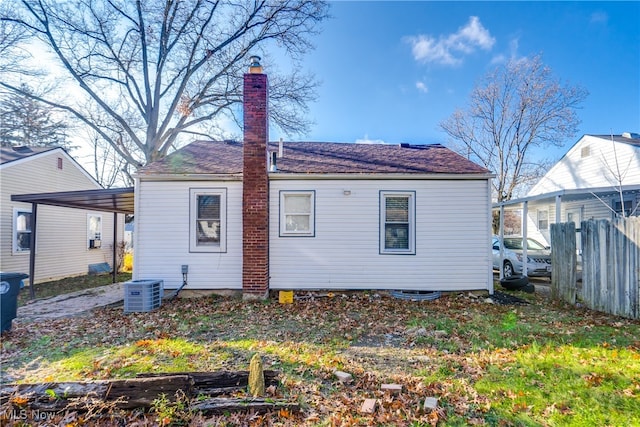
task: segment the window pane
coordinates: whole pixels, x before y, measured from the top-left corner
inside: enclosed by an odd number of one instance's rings
[[[29,212],[19,212],[17,213],[16,222],[16,229],[18,232],[25,231],[30,231],[31,229],[31,213]]]
[[[544,230],[548,229],[548,211],[544,210],[540,210],[542,211],[538,211],[538,228],[542,230]]]
[[[311,205],[310,195],[285,195],[285,211],[288,213],[310,213]]]
[[[219,231],[220,227],[220,220],[197,220],[197,245],[215,245],[219,244],[220,240],[220,235]]]
[[[531,250],[544,250],[545,248],[544,246],[535,240],[531,239],[527,239],[527,248]]]
[[[286,231],[310,231],[310,217],[307,215],[286,215]]]
[[[385,224],[385,249],[409,249],[409,224]]]
[[[624,203],[624,208],[623,207],[623,203],[619,201],[615,201],[615,207],[614,207],[616,214],[622,215],[624,209],[624,211],[625,216],[631,216],[632,208],[632,201],[630,200],[625,200]]]
[[[409,199],[406,197],[386,197],[386,222],[408,222],[409,218]]]
[[[19,232],[16,237],[17,243],[16,241],[18,251],[23,251],[30,250],[30,241],[31,233],[29,232]]]
[[[101,230],[102,232],[101,223],[101,219],[103,219],[99,216],[89,216],[89,239],[97,239],[97,240],[101,239]]]
[[[198,197],[198,219],[220,219],[220,196],[216,195],[202,195]]]

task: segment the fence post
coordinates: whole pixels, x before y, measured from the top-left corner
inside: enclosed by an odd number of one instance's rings
[[[572,304],[576,303],[576,264],[577,260],[576,251],[576,234],[575,225],[572,221],[568,223],[559,223],[551,224],[550,232],[552,252],[551,251],[552,263],[551,294],[553,299],[561,299]]]

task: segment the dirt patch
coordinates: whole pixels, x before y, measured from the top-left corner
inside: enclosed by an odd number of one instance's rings
[[[530,303],[525,300],[507,293],[499,292],[500,291],[496,292],[490,297],[495,303],[503,305],[527,305]]]
[[[16,322],[27,322],[76,316],[85,314],[95,308],[107,306],[121,302],[124,298],[124,283],[120,283],[111,285],[88,289],[76,292],[38,300],[28,303],[24,306],[18,307]]]

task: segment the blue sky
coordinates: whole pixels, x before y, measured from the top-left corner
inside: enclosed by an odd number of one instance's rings
[[[542,54],[543,62],[553,70],[554,76],[570,84],[584,86],[590,93],[578,114],[582,121],[578,135],[565,141],[562,148],[546,152],[547,157],[558,158],[584,134],[619,134],[623,132],[640,132],[640,2],[519,2],[333,1],[331,9],[332,18],[324,23],[322,33],[315,38],[316,49],[306,57],[304,68],[313,72],[322,83],[317,101],[310,105],[310,117],[315,123],[310,133],[301,139],[317,141],[358,142],[363,140],[391,143],[446,143],[446,136],[437,126],[457,108],[466,106],[470,92],[480,78],[497,64],[509,58]],[[272,128],[271,140],[281,136]]]

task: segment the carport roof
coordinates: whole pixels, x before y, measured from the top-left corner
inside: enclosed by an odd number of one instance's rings
[[[102,211],[129,214],[134,214],[134,187],[102,189],[45,193],[14,195],[10,196],[12,201],[41,204],[54,206]]]
[[[533,195],[501,202],[493,203],[491,208],[498,208],[502,206],[519,208],[521,204],[528,202],[532,202],[555,198],[559,196],[565,201],[571,201],[588,199],[618,194],[621,192],[640,192],[640,184],[632,184],[628,185],[580,189],[569,189],[556,191],[537,195]]]

